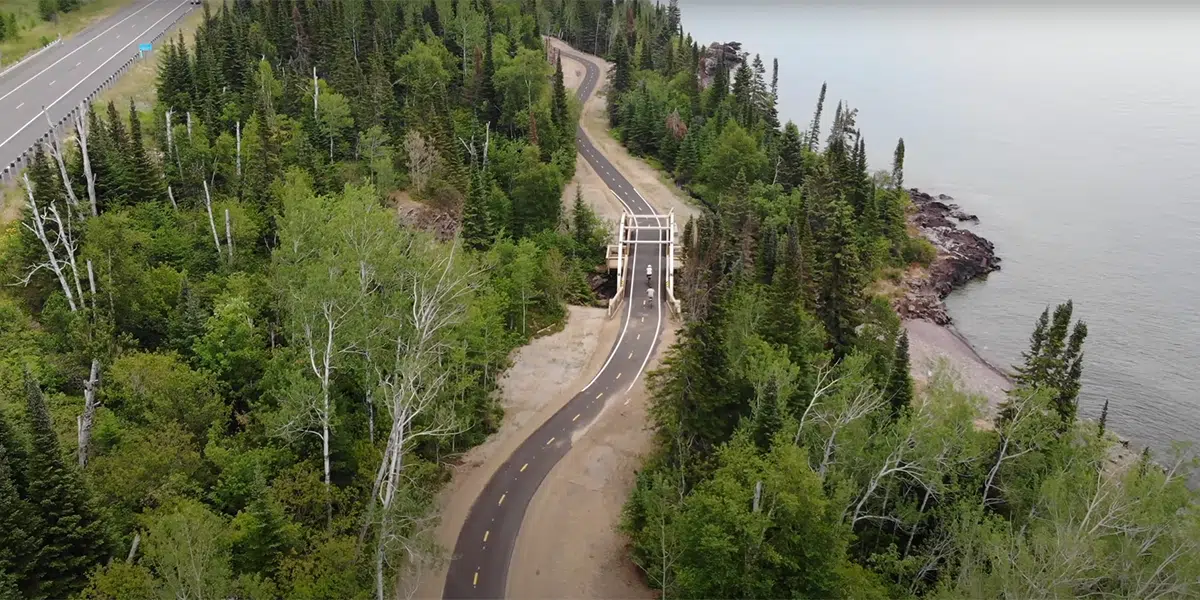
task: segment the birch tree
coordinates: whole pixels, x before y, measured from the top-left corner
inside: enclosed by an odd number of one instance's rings
[[[353,222],[368,203],[374,203],[374,193],[368,188],[348,188],[342,196],[317,197],[305,176],[293,171],[288,176],[282,194],[284,213],[279,229],[280,245],[275,253],[277,287],[283,295],[286,328],[293,344],[300,351],[305,377],[316,384],[294,387],[285,402],[281,431],[286,435],[313,435],[320,441],[328,518],[332,518],[332,482],[331,445],[336,407],[332,387],[334,374],[354,350],[354,339],[351,333],[357,305],[361,300],[356,291],[358,266],[353,263],[342,233],[356,226]]]
[[[412,244],[407,259],[414,267],[404,278],[404,294],[397,294],[389,303],[390,309],[386,318],[391,332],[391,358],[379,376],[381,401],[390,424],[381,462],[374,481],[372,503],[378,503],[377,536],[375,550],[376,596],[380,600],[388,596],[385,578],[394,555],[402,557],[406,568],[414,574],[429,563],[432,557],[423,547],[420,538],[428,529],[420,526],[424,520],[397,511],[396,501],[407,481],[403,475],[405,454],[420,440],[433,437],[447,437],[461,432],[466,426],[458,418],[453,396],[442,393],[451,374],[443,357],[451,351],[448,341],[450,333],[466,314],[468,300],[480,273],[464,266],[457,247],[444,251],[425,239],[423,244]]]

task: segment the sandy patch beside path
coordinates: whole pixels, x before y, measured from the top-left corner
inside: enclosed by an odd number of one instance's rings
[[[512,365],[498,381],[505,415],[501,429],[482,444],[466,453],[449,483],[439,496],[441,519],[434,537],[447,559],[437,569],[423,574],[417,588],[418,598],[440,598],[449,562],[448,558],[471,506],[494,472],[533,431],[564,405],[602,366],[619,332],[620,319],[606,319],[606,309],[570,306],[566,323],[562,331],[537,339],[515,351]]]
[[[646,586],[641,573],[628,557],[625,536],[617,531],[621,510],[633,486],[644,455],[652,446],[652,431],[648,428],[647,397],[644,373],[637,386],[626,395],[613,397],[595,421],[577,435],[569,452],[551,471],[530,504],[517,541],[507,582],[507,597],[526,599],[628,599],[655,598],[655,593]],[[675,329],[669,323],[646,370],[657,369],[666,350],[675,340]]]

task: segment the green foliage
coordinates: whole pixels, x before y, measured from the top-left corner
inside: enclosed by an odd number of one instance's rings
[[[32,441],[26,472],[28,480],[27,500],[43,525],[40,531],[42,543],[33,577],[38,583],[38,598],[63,598],[81,590],[85,583],[88,571],[104,557],[108,549],[102,525],[93,507],[83,481],[73,465],[66,463],[42,392],[37,382],[27,372],[26,379],[27,410],[29,416]]]

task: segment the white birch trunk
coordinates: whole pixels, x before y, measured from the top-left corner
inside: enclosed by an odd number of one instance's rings
[[[173,194],[172,186],[168,186],[168,195],[173,208],[173,209],[178,210],[178,206]]]
[[[211,197],[209,191],[207,180],[203,180],[202,182],[204,189],[207,214],[218,258],[220,257],[222,253],[221,244],[218,235],[213,214]]]
[[[79,420],[78,441],[78,461],[81,469],[86,466],[90,444],[91,434],[94,422],[95,413],[99,403],[97,396],[97,389],[99,382],[99,361],[93,357],[91,364],[89,379],[85,383],[84,389],[85,407]]]
[[[234,253],[232,236],[231,231],[231,220],[229,208],[224,209],[225,225],[226,243],[230,265],[232,265],[234,261]]]
[[[241,177],[241,146],[240,125],[240,121],[238,121],[235,126],[236,138],[236,173],[238,177]]]

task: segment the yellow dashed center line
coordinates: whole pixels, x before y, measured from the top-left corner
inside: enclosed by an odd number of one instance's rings
[[[506,496],[506,494],[502,494],[502,495],[499,500],[498,505],[498,506],[503,504],[503,502]]]
[[[528,466],[528,463],[526,463],[521,467],[520,472],[524,472]]]
[[[578,414],[572,419],[573,422],[577,420],[577,419],[582,415]]]
[[[618,373],[615,379],[620,379],[620,378],[622,374],[623,373]]]
[[[485,530],[485,534],[483,537],[483,541],[486,542],[487,542],[490,532],[490,530],[486,531]]]
[[[599,393],[596,397],[596,399],[600,399],[603,395],[603,393]]]
[[[477,586],[479,575],[478,571],[477,570],[474,574],[473,581],[473,587]]]
[[[546,443],[546,445],[552,444],[555,439],[556,439],[555,437],[551,437]]]

